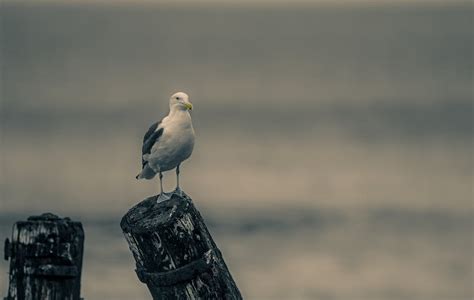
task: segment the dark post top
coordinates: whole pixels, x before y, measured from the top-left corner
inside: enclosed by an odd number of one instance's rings
[[[135,206],[122,218],[121,227],[135,259],[136,263],[136,271],[140,281],[146,283],[154,299],[243,299],[227,267],[200,214],[189,197],[184,195],[173,194],[170,200],[158,203],[155,196],[146,199]]]
[[[67,218],[62,218],[50,213],[46,213],[39,216],[31,216],[25,221],[19,221],[14,224],[12,234],[12,240],[6,239],[4,256],[6,260],[10,259],[9,288],[6,300],[32,300],[36,299],[55,300],[65,299],[80,300],[80,283],[83,252],[84,234],[81,222],[74,222]]]

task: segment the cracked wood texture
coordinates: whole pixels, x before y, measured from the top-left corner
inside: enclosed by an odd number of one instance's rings
[[[157,204],[156,196],[147,198],[129,210],[127,214],[122,218],[121,227],[135,259],[136,263],[136,271],[139,279],[147,285],[154,299],[243,299],[228,269],[199,212],[195,207],[191,199],[186,195],[172,194],[171,199]]]
[[[12,240],[6,239],[5,244],[5,259],[10,259],[9,284],[8,294],[5,300],[34,300],[38,299],[45,300],[80,300],[80,284],[83,252],[84,234],[81,222],[72,222],[69,218],[61,218],[50,213],[46,213],[39,216],[29,217],[27,221],[19,221],[14,224],[12,232]]]

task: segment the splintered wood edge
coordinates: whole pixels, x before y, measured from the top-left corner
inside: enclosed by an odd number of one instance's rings
[[[164,226],[169,223],[178,218],[188,211],[193,204],[191,199],[186,195],[181,196],[176,194],[172,194],[171,199],[158,203],[157,200],[158,195],[152,196],[145,199],[131,208],[122,218],[120,225],[124,233],[125,232],[132,232],[137,233],[150,231],[154,231],[154,228]]]

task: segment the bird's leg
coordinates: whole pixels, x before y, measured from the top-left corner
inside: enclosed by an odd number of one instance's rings
[[[176,168],[177,184],[177,185],[176,189],[180,189],[179,182],[180,166],[180,164],[178,164]]]
[[[166,193],[163,190],[163,182],[162,184],[163,175],[161,171],[159,172],[160,186],[160,193],[157,199],[158,204],[159,203],[163,201],[169,200],[170,198],[170,196]]]
[[[163,185],[162,181],[163,175],[161,171],[159,172],[160,188],[160,195],[163,194]]]
[[[177,184],[176,188],[174,192],[180,196],[182,196],[183,192],[180,187],[179,182],[180,166],[180,164],[178,164],[176,168],[176,178]]]

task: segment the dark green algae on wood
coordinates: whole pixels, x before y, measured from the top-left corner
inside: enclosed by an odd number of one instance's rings
[[[169,200],[157,203],[157,196],[149,197],[130,209],[122,219],[121,224],[122,229],[136,262],[136,272],[140,280],[147,285],[154,299],[243,299],[223,259],[220,251],[217,247],[208,230],[201,215],[194,205],[190,197],[184,194],[180,195],[174,192]]]

